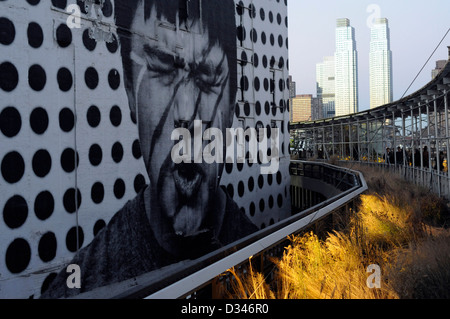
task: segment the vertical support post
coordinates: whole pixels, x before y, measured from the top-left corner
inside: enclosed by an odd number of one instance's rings
[[[393,135],[393,148],[392,152],[394,153],[394,162],[396,168],[397,163],[397,159],[395,155],[396,149],[396,131],[395,116],[395,112],[392,112],[392,117]]]
[[[435,128],[435,149],[436,147],[435,155],[436,153],[435,158],[437,174],[438,184],[438,196],[441,197],[441,186],[440,169],[440,165],[439,146],[440,142],[438,129],[437,112],[438,114],[437,105],[437,98],[435,94],[434,96],[434,108]]]
[[[450,153],[449,128],[448,99],[448,93],[447,89],[444,93],[445,114],[445,128],[446,126],[445,133],[445,138],[447,146],[447,157],[446,155],[447,161],[447,179],[448,183],[447,194],[447,199],[450,195],[450,184],[449,159]]]

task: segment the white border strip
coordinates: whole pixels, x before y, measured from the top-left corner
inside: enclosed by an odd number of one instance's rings
[[[276,243],[283,240],[331,212],[341,206],[345,204],[368,189],[366,182],[362,174],[358,172],[354,173],[359,174],[362,185],[360,188],[314,213],[311,219],[311,214],[267,236],[232,254],[173,284],[143,299],[176,299],[184,296],[188,294],[205,283],[224,273],[229,269],[245,261]]]

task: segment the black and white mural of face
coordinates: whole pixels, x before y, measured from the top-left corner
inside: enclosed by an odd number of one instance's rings
[[[287,48],[287,1],[260,0],[257,5],[251,0],[122,0],[14,1],[0,1],[0,207],[0,249],[5,262],[0,264],[2,279],[1,297],[65,298],[89,292],[96,296],[97,287],[109,296],[109,285],[117,283],[123,285],[145,278],[157,284],[167,279],[160,276],[162,268],[169,278],[186,271],[185,265],[196,265],[210,257],[221,257],[250,241],[247,237],[290,216],[288,142],[288,113],[286,108]],[[261,135],[243,133],[265,127],[270,140],[270,128],[285,129],[279,145],[263,147]],[[69,264],[80,266],[80,289],[67,286]],[[281,152],[280,168],[266,175],[264,158]],[[174,150],[186,140],[190,138],[191,152],[180,161],[174,159]],[[205,150],[220,138],[210,155],[217,160],[207,161]],[[260,149],[258,161],[250,161],[253,148],[254,143]]]
[[[145,40],[134,34],[131,41],[131,53],[134,87],[136,113],[142,152],[151,183],[150,220],[160,220],[162,228],[157,227],[163,232],[172,232],[181,236],[192,236],[202,231],[203,223],[208,214],[219,213],[215,206],[221,202],[215,197],[222,168],[215,164],[175,164],[171,157],[171,151],[174,145],[170,138],[173,130],[180,127],[187,128],[194,136],[194,120],[200,120],[207,126],[225,129],[232,116],[230,94],[229,68],[224,49],[217,43],[209,43],[208,30],[203,28],[198,20],[187,20],[187,25],[192,32],[188,33],[159,26],[157,22],[170,24],[164,15],[158,22],[155,8],[153,6],[149,19],[144,19],[143,3],[137,10],[131,28],[139,34],[156,34],[159,41]]]

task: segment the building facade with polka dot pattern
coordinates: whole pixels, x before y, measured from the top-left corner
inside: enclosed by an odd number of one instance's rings
[[[288,65],[287,0],[169,1],[145,0],[133,2],[114,0],[91,1],[87,0],[0,0],[0,214],[0,298],[39,298],[46,293],[51,297],[67,297],[72,294],[54,287],[66,270],[67,265],[95,253],[94,246],[109,246],[105,233],[128,237],[130,233],[120,233],[122,213],[132,203],[141,206],[149,229],[160,245],[148,244],[153,253],[161,248],[171,256],[126,274],[121,274],[87,286],[98,270],[82,279],[83,292],[151,271],[184,259],[192,259],[233,244],[235,240],[269,227],[290,216]],[[202,124],[200,147],[194,145],[190,151],[206,149],[208,142],[217,142],[213,155],[223,154],[223,162],[207,166],[204,162],[174,163],[169,151],[183,139],[167,133],[180,128],[196,137],[194,119]],[[229,157],[227,152],[220,152],[220,145],[226,150],[231,140],[224,132],[222,144],[203,133],[215,127],[226,133],[228,127],[258,133],[257,141],[268,140],[268,149],[260,149],[254,162],[247,148],[244,161]],[[279,166],[268,174],[262,174],[261,168],[270,165],[264,159],[279,158]],[[278,145],[271,144],[271,132],[278,132]],[[253,140],[251,134],[246,134],[244,140],[247,144]],[[118,264],[127,262],[116,257]]]

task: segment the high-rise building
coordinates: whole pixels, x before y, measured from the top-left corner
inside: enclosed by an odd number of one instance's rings
[[[320,105],[322,109],[322,114],[318,115],[317,119],[324,118],[330,118],[335,116],[335,60],[334,56],[328,56],[330,57],[325,57],[323,62],[316,65],[317,98],[320,100]]]
[[[311,120],[314,121],[319,120],[323,118],[323,113],[322,103],[322,99],[317,97],[313,98],[312,97],[311,110]]]
[[[386,18],[376,19],[371,29],[370,56],[370,107],[373,108],[393,102],[393,82],[392,59],[392,52],[390,46],[390,31],[388,21]]]
[[[434,79],[444,68],[447,62],[446,60],[439,60],[437,61],[436,62],[436,68],[432,70],[432,78]],[[449,54],[450,56],[450,53]]]
[[[336,116],[340,116],[355,113],[357,113],[359,108],[358,89],[358,61],[355,34],[355,29],[350,24],[350,20],[345,18],[337,20],[336,37],[335,70],[336,79],[335,80],[336,88],[335,92],[336,96],[336,102],[335,106]]]
[[[290,122],[293,122],[293,98],[297,97],[296,96],[296,81],[295,83],[292,79],[292,76],[289,76],[289,104],[290,116],[289,118]]]
[[[313,96],[309,94],[304,94],[302,95],[298,95],[294,98],[292,100],[292,122],[297,123],[295,122],[310,121],[312,120],[312,110]]]

